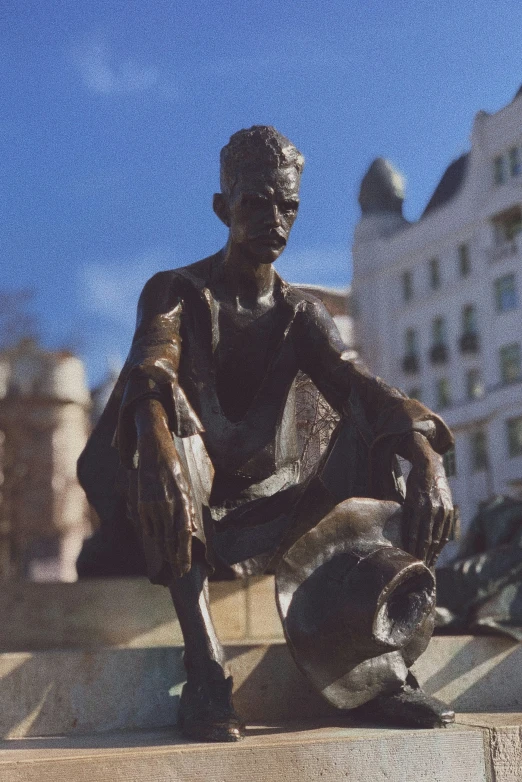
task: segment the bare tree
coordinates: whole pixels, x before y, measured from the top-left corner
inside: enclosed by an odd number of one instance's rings
[[[36,318],[29,310],[30,305],[34,298],[34,292],[30,289],[22,289],[15,291],[0,291],[0,350],[6,350],[14,347],[22,341],[27,339],[37,341],[39,337]]]

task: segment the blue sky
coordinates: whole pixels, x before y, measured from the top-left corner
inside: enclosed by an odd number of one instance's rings
[[[306,156],[299,219],[277,270],[290,281],[348,285],[351,273],[349,246],[358,214],[356,198],[359,180],[374,157],[386,155],[406,174],[407,186],[406,215],[417,219],[447,164],[467,148],[473,117],[479,109],[495,111],[510,101],[522,81],[522,3],[518,0],[476,0],[468,3],[416,0],[295,0],[286,3],[273,0],[177,0],[3,0],[0,16],[2,115],[0,121],[1,247],[0,290],[32,287],[44,343],[50,347],[73,346],[86,360],[91,384],[100,381],[110,362],[122,361],[131,339],[137,298],[144,281],[157,270],[192,262],[222,247],[227,234],[211,210],[211,197],[218,187],[218,150],[236,129],[254,124],[273,124],[296,144]]]

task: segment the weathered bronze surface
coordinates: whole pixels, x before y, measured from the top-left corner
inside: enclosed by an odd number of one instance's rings
[[[294,146],[271,127],[258,126],[236,133],[221,153],[221,192],[214,196],[214,211],[229,230],[227,245],[219,253],[189,266],[156,274],[146,285],[139,300],[137,327],[130,353],[109,403],[80,460],[79,477],[103,524],[98,534],[84,548],[78,565],[81,576],[131,571],[144,564],[151,581],[169,586],[185,639],[187,682],[181,701],[180,727],[188,738],[237,741],[245,731],[233,709],[222,650],[209,617],[207,591],[207,574],[228,578],[269,571],[276,574],[279,607],[287,639],[298,665],[326,698],[343,710],[371,701],[385,720],[394,712],[398,723],[437,725],[451,720],[451,713],[419,690],[407,668],[425,647],[431,634],[434,594],[432,567],[449,535],[452,519],[451,498],[439,455],[452,445],[452,435],[438,416],[352,362],[332,319],[318,299],[282,281],[272,266],[285,247],[297,215],[303,158]],[[308,375],[340,418],[326,451],[306,479],[301,481],[294,406],[295,380],[299,370]],[[405,485],[396,454],[413,464]]]
[[[444,611],[439,611],[439,626],[444,626],[448,632],[496,632],[522,642],[522,501],[498,495],[485,504],[473,518],[454,561],[436,571],[439,594],[438,604]]]

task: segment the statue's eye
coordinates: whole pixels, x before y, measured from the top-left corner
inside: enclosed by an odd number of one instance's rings
[[[293,212],[297,211],[299,205],[297,201],[284,201],[282,207],[285,212]]]

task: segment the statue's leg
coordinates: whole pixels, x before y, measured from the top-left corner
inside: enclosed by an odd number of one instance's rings
[[[394,693],[380,695],[357,709],[353,713],[373,720],[399,725],[414,727],[442,727],[454,722],[455,714],[453,710],[441,701],[426,694],[419,685],[415,677],[410,671],[404,684]],[[318,465],[316,475],[322,485],[337,503],[354,496],[361,496],[369,477],[366,473],[366,467],[361,470],[361,465],[367,465],[366,455],[360,439],[356,434],[350,421],[341,421],[333,436],[325,456]],[[387,482],[392,485],[391,473]]]
[[[201,552],[195,547],[192,567],[188,574],[171,582],[169,588],[184,638],[185,647],[184,660],[188,682],[184,685],[180,701],[178,724],[183,734],[188,738],[201,741],[236,741],[244,737],[244,725],[234,710],[231,698],[232,678],[227,675],[224,651],[216,633],[209,611],[207,567]]]

